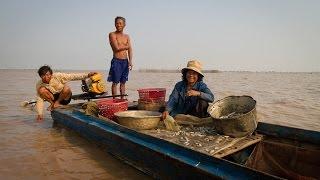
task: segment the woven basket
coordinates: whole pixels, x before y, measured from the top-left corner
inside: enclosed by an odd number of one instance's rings
[[[228,135],[234,137],[242,137],[253,133],[257,126],[256,105],[256,101],[252,97],[248,96],[229,96],[225,98],[220,100],[219,100],[213,104],[209,105],[208,109],[208,113],[210,114],[214,121],[214,125],[218,132],[218,133]]]
[[[165,101],[163,100],[144,100],[138,99],[138,110],[156,111],[157,111],[161,110],[160,109],[165,107]]]
[[[128,111],[124,111],[115,113],[115,115],[117,118],[118,123],[122,125],[133,129],[140,130],[153,129],[157,127],[161,117],[161,113],[152,111],[140,111],[130,110]]]

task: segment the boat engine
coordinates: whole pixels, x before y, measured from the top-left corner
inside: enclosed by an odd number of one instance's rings
[[[105,93],[106,91],[106,84],[103,78],[102,74],[98,73],[85,80],[82,80],[82,85],[81,87],[82,91],[93,95],[100,95]]]

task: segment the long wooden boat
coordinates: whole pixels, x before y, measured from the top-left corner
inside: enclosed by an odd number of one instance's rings
[[[99,144],[104,146],[107,151],[116,157],[157,179],[260,179],[280,179],[284,178],[295,179],[307,178],[308,179],[320,179],[320,132],[306,130],[259,122],[256,132],[253,136],[244,138],[237,142],[223,148],[210,150],[206,153],[200,145],[195,148],[189,147],[183,142],[175,141],[167,137],[171,136],[173,132],[167,136],[157,136],[157,131],[160,135],[163,130],[137,131],[120,125],[111,121],[100,118],[85,115],[80,109],[80,104],[76,104],[64,109],[56,109],[51,113],[54,123],[67,127],[77,132],[81,135]],[[214,136],[198,135],[203,139],[208,139]],[[211,153],[214,151],[218,153]]]

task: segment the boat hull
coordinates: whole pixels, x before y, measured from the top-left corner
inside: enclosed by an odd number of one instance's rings
[[[104,121],[94,117],[85,115],[81,112],[76,110],[68,110],[59,109],[52,111],[52,117],[55,123],[57,123],[72,129],[81,135],[103,146],[107,151],[125,162],[150,175],[155,178],[168,179],[194,179],[198,178],[203,179],[255,179],[259,178],[278,179],[277,177],[245,167],[223,159],[216,158],[170,142],[132,130],[112,122]]]

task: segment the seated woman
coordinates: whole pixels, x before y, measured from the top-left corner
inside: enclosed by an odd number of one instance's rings
[[[203,74],[201,71],[202,67],[200,62],[196,60],[192,60],[188,62],[187,67],[182,69],[182,81],[178,82],[175,86],[171,94],[167,103],[166,108],[162,115],[164,120],[169,114],[174,117],[178,114],[187,114],[199,117],[200,118],[208,117],[209,115],[207,112],[208,102],[214,102],[214,95],[203,81]]]

